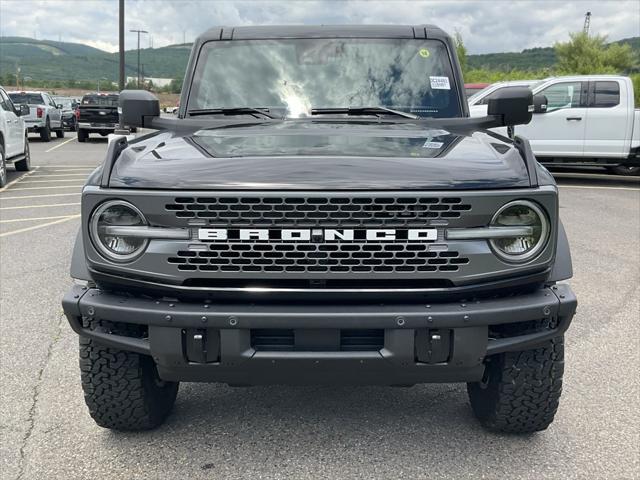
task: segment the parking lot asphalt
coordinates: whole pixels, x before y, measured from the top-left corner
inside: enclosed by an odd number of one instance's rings
[[[571,283],[579,298],[578,312],[568,333],[564,392],[556,420],[547,431],[529,436],[496,435],[483,431],[472,416],[464,385],[452,384],[400,388],[262,387],[240,388],[209,384],[182,384],[174,412],[163,427],[148,433],[116,433],[96,427],[85,409],[79,378],[77,340],[63,316],[59,300],[71,283],[68,272],[72,244],[79,226],[80,187],[88,173],[103,159],[107,141],[99,137],[81,145],[70,135],[44,144],[34,137],[31,144],[33,171],[25,175],[9,171],[10,186],[0,191],[0,479],[266,478],[389,478],[628,479],[640,477],[640,326],[640,179],[623,180],[564,169],[560,181],[561,213],[571,243],[575,274]]]

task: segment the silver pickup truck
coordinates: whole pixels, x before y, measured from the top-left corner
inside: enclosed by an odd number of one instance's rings
[[[57,138],[64,138],[65,133],[62,118],[62,106],[56,104],[51,96],[45,92],[35,91],[21,91],[19,92],[10,92],[9,95],[13,103],[17,106],[24,105],[28,105],[31,112],[23,117],[29,132],[37,132],[43,141],[47,142],[51,140],[51,132],[55,131]]]

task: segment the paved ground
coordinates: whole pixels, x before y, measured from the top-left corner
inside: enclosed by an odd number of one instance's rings
[[[19,180],[0,193],[0,263],[1,267],[0,340],[1,397],[0,424],[0,475],[1,479],[264,478],[503,478],[514,479],[567,478],[628,479],[640,477],[639,450],[640,284],[640,185],[638,179],[631,181],[573,175],[561,178],[561,211],[572,245],[576,275],[571,282],[580,300],[579,312],[567,337],[567,362],[565,389],[557,419],[547,432],[527,437],[503,436],[485,433],[472,418],[463,385],[420,386],[409,389],[378,388],[268,387],[237,389],[216,385],[182,384],[175,411],[165,426],[154,432],[141,434],[114,433],[97,427],[88,416],[81,393],[77,360],[77,339],[61,315],[60,298],[69,285],[68,266],[73,239],[78,228],[79,190],[85,176],[103,157],[107,144],[102,138],[83,145],[69,138],[48,143],[32,142],[33,164],[39,167],[25,177],[10,171],[10,180]]]

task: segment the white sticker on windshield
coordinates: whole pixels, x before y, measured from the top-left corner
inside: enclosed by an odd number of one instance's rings
[[[431,88],[434,89],[439,89],[450,90],[450,84],[449,79],[448,77],[434,76],[429,76],[430,80]]]
[[[423,144],[423,148],[435,149],[439,149],[443,146],[443,142],[436,142],[428,140]]]

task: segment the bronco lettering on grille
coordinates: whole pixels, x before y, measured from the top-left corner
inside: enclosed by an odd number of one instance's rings
[[[430,242],[438,240],[437,229],[432,228],[428,229],[233,229],[199,228],[198,233],[198,239],[204,241],[223,241],[230,240],[251,241],[255,240],[260,241],[276,240],[281,241],[319,241],[330,242],[353,241],[393,241]]]

